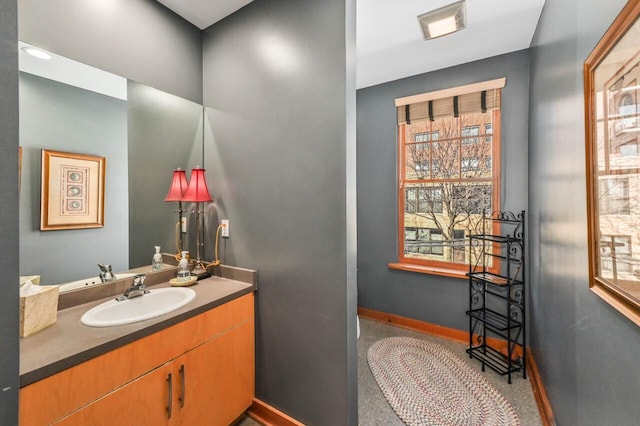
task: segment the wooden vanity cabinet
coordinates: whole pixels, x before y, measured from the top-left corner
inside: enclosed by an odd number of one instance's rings
[[[175,407],[172,414],[173,425],[191,426],[196,425],[229,425],[252,404],[253,397],[254,377],[252,369],[246,368],[250,362],[253,367],[254,359],[248,348],[253,346],[253,324],[245,323],[237,328],[186,353],[174,361],[173,376],[175,378],[173,403]]]
[[[165,425],[170,424],[167,409],[169,385],[166,378],[171,378],[172,363],[168,363],[156,369],[104,396],[84,407],[53,423],[55,426],[106,425]]]
[[[254,307],[253,294],[248,294],[204,313],[25,387],[20,390],[20,425],[166,425],[228,425],[251,405],[254,394]]]

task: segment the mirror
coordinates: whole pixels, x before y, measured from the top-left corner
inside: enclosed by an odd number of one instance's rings
[[[640,142],[638,135],[640,128],[640,4],[631,1],[621,12],[584,63],[587,178],[587,198],[589,235],[590,286],[591,290],[636,324],[640,326],[640,233],[640,205],[637,200],[640,196]]]
[[[87,66],[49,52],[51,60],[39,60],[29,57],[21,48],[19,81],[20,99],[20,144],[22,152],[20,203],[20,275],[40,275],[42,284],[54,284],[99,277],[98,263],[110,263],[115,274],[151,264],[155,245],[160,245],[163,252],[176,253],[176,203],[163,203],[175,168],[189,169],[202,162],[203,142],[202,131],[203,109],[201,105],[124,78]],[[104,228],[45,231],[40,230],[41,149],[99,156],[106,159]],[[35,71],[44,65],[48,72]]]

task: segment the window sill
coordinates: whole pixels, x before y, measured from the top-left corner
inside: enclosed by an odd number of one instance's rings
[[[444,276],[462,279],[467,279],[466,271],[443,268],[413,264],[405,263],[389,263],[388,266],[391,269],[400,270],[425,274]]]

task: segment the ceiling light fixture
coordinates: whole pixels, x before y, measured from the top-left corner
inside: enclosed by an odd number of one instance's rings
[[[423,39],[427,40],[447,35],[465,28],[466,24],[466,14],[465,1],[463,0],[426,13],[418,16],[418,21],[423,34]]]
[[[47,60],[51,59],[51,55],[39,49],[38,49],[31,47],[23,47],[22,50],[26,53],[37,58]]]

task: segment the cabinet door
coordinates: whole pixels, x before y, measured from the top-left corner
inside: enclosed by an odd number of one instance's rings
[[[170,388],[175,385],[175,381],[171,376],[173,367],[171,363],[167,363],[99,399],[53,424],[61,426],[81,425],[104,426],[120,425],[155,426],[166,425],[169,421],[169,413],[168,408],[170,400]]]
[[[252,320],[247,321],[216,338],[188,352],[174,360],[174,375],[176,382],[174,389],[175,418],[173,424],[182,425],[228,425],[245,411],[251,405],[254,394],[254,325]]]

